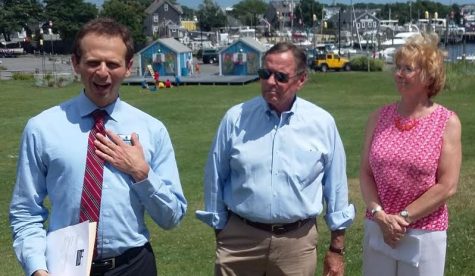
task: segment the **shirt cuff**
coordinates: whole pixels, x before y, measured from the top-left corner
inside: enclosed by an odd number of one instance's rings
[[[163,185],[163,184],[160,180],[154,173],[150,168],[147,178],[143,180],[133,183],[132,188],[132,189],[138,193],[140,197],[144,197],[147,198],[151,196],[158,192]],[[159,187],[155,187],[153,183],[157,183]]]
[[[355,217],[355,208],[353,204],[350,204],[344,209],[333,213],[327,214],[324,217],[327,224],[331,231],[338,230],[346,229],[347,228],[352,224]]]
[[[43,270],[48,271],[45,258],[42,256],[40,257],[32,257],[26,260],[23,266],[26,275],[32,275],[35,271],[39,270]]]
[[[195,213],[197,219],[198,219],[211,227],[215,229],[223,229],[225,226],[227,222],[228,218],[228,212],[218,212],[220,213],[213,212],[209,212],[198,210]]]

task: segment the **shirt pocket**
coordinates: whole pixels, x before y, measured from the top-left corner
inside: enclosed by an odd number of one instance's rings
[[[316,149],[312,149],[302,150],[296,154],[295,158],[296,162],[295,161],[294,168],[295,178],[298,182],[300,189],[304,189],[310,185],[317,182],[321,182],[322,175],[323,171],[323,163],[322,152]]]

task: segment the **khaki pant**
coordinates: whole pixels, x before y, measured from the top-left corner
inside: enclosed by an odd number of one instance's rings
[[[216,260],[215,265],[215,275],[235,275],[237,276],[256,275],[260,276],[267,275],[277,276],[282,275],[314,275],[316,267],[316,258],[317,230],[315,222],[312,220],[296,230],[288,232],[282,235],[273,235],[272,233],[255,228],[246,224],[234,215],[231,215],[226,226],[217,236]]]

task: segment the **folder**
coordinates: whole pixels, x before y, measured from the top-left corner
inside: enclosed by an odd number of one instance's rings
[[[96,222],[86,221],[78,224],[53,231],[48,234],[46,238],[47,243],[46,254],[47,266],[50,276],[88,276],[90,272],[93,257],[95,238],[96,240]]]

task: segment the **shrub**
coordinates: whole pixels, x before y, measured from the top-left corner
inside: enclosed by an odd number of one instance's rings
[[[75,75],[68,73],[48,73],[44,74],[35,74],[35,82],[36,86],[43,87],[63,87],[68,85],[75,81]]]
[[[446,76],[445,91],[453,91],[464,88],[464,86],[468,85],[468,82],[464,81],[467,77],[475,76],[475,64],[467,61],[460,61],[452,63],[446,63]]]
[[[359,57],[352,58],[350,62],[351,62],[351,66],[352,70],[357,71],[368,71],[368,57],[366,56],[357,56]],[[384,66],[384,62],[382,60],[370,58],[369,63],[370,71],[382,71]]]
[[[29,73],[15,72],[12,75],[12,79],[15,80],[34,80],[34,75]]]

